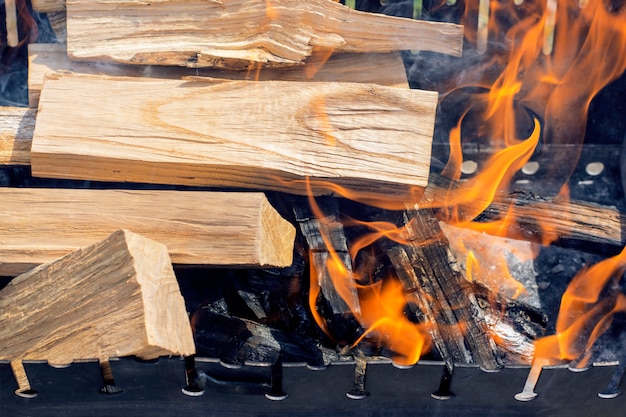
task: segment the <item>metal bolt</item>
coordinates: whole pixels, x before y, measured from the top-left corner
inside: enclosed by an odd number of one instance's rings
[[[524,386],[522,391],[514,396],[515,399],[519,401],[530,401],[534,399],[537,395],[534,391],[536,385],[544,365],[547,364],[545,360],[538,360],[532,364],[531,368],[528,375]]]
[[[367,367],[367,359],[362,353],[358,352],[355,356],[356,361],[355,366],[355,370],[353,384],[353,389],[345,394],[347,397],[354,400],[360,400],[365,398],[370,395],[365,389],[365,383]]]
[[[598,393],[598,397],[605,399],[610,399],[615,398],[622,394],[620,387],[624,374],[626,370],[626,364],[624,361],[620,361],[618,367],[614,372],[612,376],[606,389]]]
[[[99,362],[104,384],[100,389],[100,393],[111,395],[116,394],[123,392],[122,388],[115,385],[112,369],[108,358],[106,359],[100,359]]]
[[[205,390],[202,383],[196,368],[195,363],[195,356],[191,355],[184,358],[185,363],[185,367],[186,385],[182,390],[183,394],[194,397],[201,396],[205,393]]]
[[[283,368],[282,359],[280,356],[277,361],[271,367],[271,384],[270,393],[265,394],[266,398],[273,401],[281,401],[287,398],[289,396],[283,390]]]
[[[443,374],[441,378],[439,387],[437,391],[431,393],[431,397],[438,400],[448,400],[454,397],[456,395],[451,392],[451,387],[452,377],[454,369],[454,365],[451,363],[447,363],[444,366]]]

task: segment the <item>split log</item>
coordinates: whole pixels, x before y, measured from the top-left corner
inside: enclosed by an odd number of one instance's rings
[[[619,211],[612,207],[606,207],[591,203],[554,198],[548,199],[525,192],[516,192],[507,194],[499,194],[479,216],[476,221],[492,221],[501,219],[507,214],[516,220],[502,226],[499,235],[539,243],[560,239],[612,245],[622,247],[626,241],[623,231],[626,219]],[[421,200],[419,205],[445,205],[445,201],[458,190],[459,184],[439,175],[431,174],[429,178],[429,184]],[[475,207],[483,207],[485,202],[475,198],[458,206],[458,216],[460,221],[470,221],[477,211]]]
[[[484,221],[496,220],[505,214],[513,206],[517,221],[508,224],[500,233],[504,236],[540,243],[545,239],[542,230],[552,231],[548,237],[622,247],[626,242],[626,237],[622,231],[626,219],[617,209],[586,202],[549,199],[527,193],[517,192],[498,196],[498,201],[494,202],[481,214],[480,219]],[[36,120],[36,111],[32,109],[11,107],[0,107],[0,165],[29,165],[31,143]],[[427,204],[435,200],[442,202],[450,193],[454,193],[455,186],[448,180],[431,173],[429,177],[429,183],[421,202]],[[460,213],[463,217],[463,206]],[[537,226],[540,222],[543,228]]]
[[[112,76],[125,76],[179,79],[192,76],[200,76],[234,80],[246,80],[319,81],[371,83],[409,89],[402,57],[397,53],[361,54],[351,53],[335,54],[315,53],[306,60],[303,65],[294,67],[270,69],[252,68],[237,71],[211,68],[194,69],[175,67],[140,65],[130,65],[95,62],[81,62],[71,61],[67,55],[66,46],[61,44],[30,44],[28,48],[29,56],[29,74],[28,79],[29,105],[36,108],[45,76],[61,71],[68,71],[85,74],[100,74]]]
[[[541,243],[544,238],[542,230],[550,231],[550,238],[557,238],[603,245],[623,246],[626,242],[626,237],[622,231],[626,219],[617,209],[586,202],[549,199],[527,193],[517,192],[502,196],[481,214],[480,220],[485,221],[496,220],[505,214],[512,206],[515,212],[516,222],[507,223],[505,228],[501,231],[501,235],[513,238],[522,238],[527,241]],[[0,107],[0,165],[29,165],[31,143],[36,120],[36,111],[32,109],[11,107]],[[429,177],[429,184],[420,203],[427,204],[435,200],[442,202],[455,188],[450,181],[431,173]],[[538,227],[539,221],[544,227]],[[463,207],[460,212],[463,217]]]
[[[315,279],[321,291],[323,297],[334,315],[354,315],[360,313],[359,299],[352,271],[352,264],[342,223],[339,218],[340,214],[337,200],[331,197],[325,197],[316,200],[320,212],[318,216],[302,200],[302,204],[294,204],[293,208],[298,225],[309,246],[309,251],[311,274],[311,279]]]
[[[132,230],[167,245],[173,262],[180,264],[238,265],[245,266],[289,266],[292,260],[295,228],[278,214],[261,193],[236,193],[130,190],[42,189],[0,188],[1,208],[0,275],[17,275],[36,265],[53,260],[81,247],[92,244],[121,228]]]
[[[398,245],[389,249],[388,254],[408,293],[423,291],[423,298],[429,300],[436,319],[435,323],[430,324],[437,326],[446,348],[441,354],[447,363],[478,363],[486,370],[495,370],[502,366],[496,346],[489,333],[480,311],[478,303],[451,253],[446,239],[432,210],[410,210],[405,213],[405,228],[408,242],[404,245]]]
[[[197,68],[209,66],[239,68],[247,68],[252,62],[271,66],[295,65],[304,61],[317,48],[346,52],[388,52],[402,50],[425,50],[461,56],[462,51],[463,27],[455,24],[414,20],[356,11],[329,0],[274,0],[270,2],[259,0],[186,1],[164,0],[145,2],[122,0],[69,0],[67,4],[68,52],[71,58],[77,60],[104,60],[137,64],[177,65]]]
[[[46,360],[53,365],[64,366],[75,360],[96,358],[107,361],[109,357],[135,355],[144,359],[152,359],[164,355],[190,355],[196,352],[183,297],[180,293],[166,246],[129,231],[119,230],[103,241],[71,253],[56,261],[42,265],[16,278],[0,291],[0,358],[11,360],[21,393],[31,389],[22,365],[21,360]]]
[[[142,79],[120,79],[67,75],[47,80],[42,91],[31,153],[33,176],[61,178],[249,188],[307,194],[307,177],[315,194],[328,193],[328,187],[341,186],[351,192],[363,192],[387,198],[392,195],[402,197],[427,185],[437,93],[417,90],[407,90],[370,84],[346,83],[251,82],[235,81],[216,83]]]
[[[30,109],[15,107],[4,107],[0,106],[0,165],[30,165],[30,151],[35,124],[36,112],[34,109]]]

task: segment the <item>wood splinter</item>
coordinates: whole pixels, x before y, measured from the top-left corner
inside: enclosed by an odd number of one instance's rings
[[[133,355],[143,359],[152,359],[166,355],[192,355],[196,351],[183,297],[180,292],[165,245],[125,230],[119,230],[106,239],[86,248],[72,252],[60,259],[40,266],[14,279],[0,291],[0,359],[9,359],[18,385],[17,395],[29,398],[35,397],[21,360],[47,360],[50,365],[67,365],[75,360],[99,358],[102,367],[105,386],[104,392],[110,393],[115,386],[108,362],[108,357],[129,356]]]

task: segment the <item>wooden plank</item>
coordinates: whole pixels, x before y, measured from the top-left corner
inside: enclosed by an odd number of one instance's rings
[[[32,137],[35,125],[36,110],[32,109],[16,107],[4,107],[0,106],[0,165],[30,165],[30,149],[32,141]]]
[[[34,269],[16,278],[0,291],[0,358],[11,360],[21,392],[31,389],[25,373],[21,374],[21,360],[46,360],[53,365],[67,365],[78,359],[107,359],[112,356],[124,356],[135,355],[146,360],[168,355],[190,355],[195,353],[194,342],[184,300],[179,289],[166,246],[137,234],[121,229],[104,240],[69,254],[60,259]]]
[[[394,194],[401,197],[427,185],[437,93],[354,83],[305,83],[272,81],[188,82],[176,80],[126,79],[64,75],[47,80],[41,96],[31,152],[32,175],[45,177],[213,186],[285,191],[306,194],[308,177],[314,193],[328,193],[328,181],[352,191],[387,197]]]
[[[69,55],[76,60],[105,60],[138,64],[178,65],[192,67],[214,66],[247,68],[251,62],[272,66],[301,64],[316,48],[345,52],[386,52],[404,50],[425,50],[461,56],[464,28],[456,24],[414,20],[352,10],[336,2],[325,0],[226,0],[208,2],[203,0],[160,0],[148,2],[121,0],[69,0],[67,4],[67,42]]]
[[[235,80],[258,80],[357,82],[373,83],[400,88],[409,88],[403,61],[399,53],[374,53],[368,54],[346,53],[337,54],[319,53],[313,54],[300,66],[281,68],[251,68],[244,70],[229,70],[210,68],[192,69],[188,68],[144,65],[130,65],[96,62],[83,62],[71,61],[67,55],[66,46],[62,44],[30,44],[28,48],[29,56],[29,74],[28,79],[29,105],[36,108],[45,76],[61,71],[68,71],[85,74],[100,74],[114,76],[144,76],[158,78],[180,79],[191,76],[202,76]]]
[[[17,275],[36,265],[50,261],[104,238],[117,229],[128,229],[163,243],[168,247],[173,262],[179,264],[237,265],[248,266],[288,266],[292,263],[295,228],[278,214],[261,193],[233,193],[177,191],[60,189],[0,188],[0,219],[0,276]]]

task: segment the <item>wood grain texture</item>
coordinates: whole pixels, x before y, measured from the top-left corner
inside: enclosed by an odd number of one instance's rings
[[[46,177],[232,187],[307,193],[305,178],[312,179],[317,193],[328,193],[327,180],[356,192],[366,192],[377,196],[404,195],[414,189],[420,190],[427,184],[437,93],[386,87],[372,84],[342,83],[257,82],[235,81],[219,83],[140,79],[117,79],[63,75],[46,81],[41,97],[31,153],[32,175]]]
[[[45,13],[65,11],[66,4],[65,0],[31,0],[32,6],[34,10],[41,13]]]
[[[281,68],[270,68],[252,67],[245,70],[230,70],[211,68],[194,69],[181,67],[141,65],[130,65],[100,62],[71,61],[67,55],[66,46],[62,44],[30,44],[28,48],[29,56],[28,87],[30,107],[37,107],[44,78],[57,72],[72,72],[84,74],[98,74],[114,76],[125,76],[179,79],[192,76],[199,76],[233,80],[261,80],[350,82],[371,83],[402,88],[409,88],[403,61],[399,53],[372,53],[368,54],[346,53],[329,54],[325,53],[315,53],[306,59],[303,65]]]
[[[88,247],[70,253],[58,260],[40,266],[12,280],[0,293],[0,358],[14,362],[24,360],[46,360],[53,365],[67,365],[78,359],[85,359],[135,355],[146,360],[167,355],[190,355],[196,352],[184,300],[179,289],[166,246],[137,234],[120,229],[106,239]],[[16,375],[21,390],[30,388],[25,375]]]
[[[32,137],[35,125],[36,110],[32,109],[17,107],[4,107],[0,106],[0,165],[30,165],[30,149],[32,141]]]
[[[289,266],[292,262],[295,228],[278,214],[261,193],[237,193],[131,190],[45,189],[0,188],[0,219],[0,275],[17,275],[36,265],[51,261],[77,249],[94,243],[118,229],[128,229],[163,243],[167,246],[173,262],[177,264],[190,264],[260,266]]]
[[[463,27],[455,24],[414,20],[356,11],[330,0],[185,0],[158,0],[149,2],[126,0],[68,0],[67,5],[67,42],[69,55],[75,60],[107,60],[137,64],[177,65],[192,67],[216,66],[247,68],[252,62],[272,66],[292,65],[301,63],[317,48],[346,52],[386,52],[402,50],[425,50],[460,56],[462,51]]]

